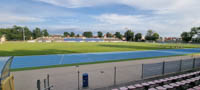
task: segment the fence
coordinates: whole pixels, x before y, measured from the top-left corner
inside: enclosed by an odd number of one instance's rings
[[[41,85],[41,81],[39,80],[37,80],[37,90],[52,90],[53,86],[54,85],[50,85],[50,80],[49,79],[50,77],[48,73],[46,80],[45,78],[44,80],[44,84],[43,82],[44,88],[42,89]]]
[[[131,82],[134,81],[145,79],[157,76],[159,76],[167,74],[180,72],[194,69],[200,67],[200,58],[189,58],[191,59],[187,59],[172,61],[165,62],[146,64],[133,65],[125,66],[121,66],[110,68],[103,68],[96,70],[88,71],[81,71],[79,72],[88,73],[89,75],[89,89],[93,89],[98,88],[112,86],[118,85]],[[82,78],[81,76],[80,78]]]
[[[193,59],[189,59],[176,61],[163,62],[159,63],[147,64],[142,64],[142,79],[143,79],[156,76],[161,75],[163,75],[171,73],[180,72],[190,70],[197,68],[199,68],[200,66],[200,58],[191,58]]]
[[[82,88],[83,83],[82,74],[87,73],[88,73],[89,77],[89,87],[85,90],[92,90],[100,88],[101,89],[98,90],[102,90],[101,88],[104,88],[112,86],[117,86],[122,84],[131,82],[157,76],[159,75],[163,75],[182,71],[189,70],[200,67],[200,58],[192,58],[188,59],[164,62],[147,64],[143,64],[125,65],[126,66],[121,65],[113,67],[107,66],[109,67],[93,67],[89,65],[85,67],[80,66],[68,68],[64,70],[67,71],[62,73],[62,74],[57,73],[53,75],[52,74],[53,80],[53,85],[55,85],[54,89],[57,90],[64,90],[68,89],[73,90],[81,90],[86,88]],[[63,73],[67,73],[65,74],[63,76]],[[103,89],[106,90],[108,89]],[[58,83],[59,81],[59,85]]]
[[[130,82],[132,81],[141,80],[141,72],[142,68],[141,65],[129,65],[127,66],[121,66],[110,68],[111,67],[107,68],[106,67],[104,68],[99,68],[87,71],[83,70],[80,70],[80,75],[78,75],[80,79],[79,78],[80,82],[79,85],[81,87],[79,87],[81,90],[82,82],[82,74],[84,73],[88,73],[89,77],[89,89],[92,90],[98,88],[113,86],[118,85],[124,83]]]

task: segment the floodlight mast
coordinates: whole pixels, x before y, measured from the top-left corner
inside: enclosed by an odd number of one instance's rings
[[[23,32],[23,39],[25,43],[25,35],[24,28],[22,28]]]

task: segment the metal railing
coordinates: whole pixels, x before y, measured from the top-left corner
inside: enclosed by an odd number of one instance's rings
[[[194,57],[187,59],[181,59],[173,61],[167,61],[156,63],[144,64],[124,65],[117,66],[111,67],[100,67],[90,68],[86,67],[86,68],[81,66],[71,67],[64,76],[65,76],[62,80],[60,79],[63,75],[59,74],[54,75],[54,82],[65,83],[65,85],[56,85],[56,87],[53,87],[57,90],[59,90],[59,86],[60,87],[72,90],[81,90],[86,88],[82,88],[83,82],[83,78],[82,74],[87,73],[89,77],[88,78],[89,84],[88,88],[85,89],[87,90],[91,90],[99,88],[104,88],[116,86],[123,84],[132,82],[149,78],[153,77],[160,76],[172,73],[182,72],[183,71],[192,70],[200,67],[200,58],[192,58]],[[37,86],[38,90],[51,90],[53,86],[49,85],[49,76],[47,76],[47,81],[45,78],[44,83],[44,89],[41,89],[41,83],[39,79],[37,82]],[[58,83],[53,83],[56,84]]]
[[[123,84],[135,81],[146,79],[153,77],[160,76],[168,74],[181,72],[183,71],[192,70],[200,67],[200,58],[191,58],[189,59],[182,59],[174,61],[165,61],[157,63],[143,64],[135,65],[117,66],[116,66],[112,68],[99,68],[98,70],[84,71],[80,71],[80,74],[84,73],[88,73],[89,77],[89,86],[88,88],[92,89],[104,87],[117,86],[121,84]],[[78,78],[82,78],[81,76]],[[80,81],[79,84],[81,84]]]
[[[49,74],[48,73],[46,80],[45,78],[44,81],[44,85],[43,83],[44,87],[43,89],[42,89],[41,85],[41,81],[39,80],[37,80],[37,90],[47,90],[52,90],[53,86],[54,85],[50,85],[49,77],[50,78]]]
[[[198,58],[191,58],[193,59],[188,59],[175,61],[171,61],[165,62],[165,61],[160,63],[144,64],[142,64],[142,79],[143,79],[156,76],[161,75],[169,74],[172,73],[176,73],[184,71],[191,70],[197,68],[199,68],[200,66],[200,59]]]

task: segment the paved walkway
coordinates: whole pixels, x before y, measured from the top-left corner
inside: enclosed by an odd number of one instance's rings
[[[141,76],[141,64],[146,63],[153,63],[165,61],[173,61],[183,59],[191,58],[191,56],[177,56],[175,57],[169,57],[152,59],[140,60],[129,61],[119,62],[107,63],[99,64],[85,65],[79,66],[79,71],[80,69],[81,74],[85,72],[89,74],[89,85],[90,89],[98,88],[113,85],[114,79],[114,67],[117,66],[117,84],[129,82],[128,81],[140,80]],[[16,90],[37,90],[36,86],[36,82],[39,78],[43,81],[47,74],[50,74],[50,83],[54,85],[54,90],[77,90],[78,84],[77,79],[78,81],[77,67],[73,66],[69,67],[66,67],[54,68],[35,70],[23,71],[13,72],[15,79],[15,86]],[[80,81],[82,83],[81,76],[80,77]],[[82,84],[80,82],[80,87],[81,85]],[[195,56],[198,57],[200,56]]]

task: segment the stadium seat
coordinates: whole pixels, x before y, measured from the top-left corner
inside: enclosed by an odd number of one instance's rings
[[[161,86],[157,87],[156,88],[156,89],[161,90],[166,90],[168,89]]]
[[[168,85],[164,85],[162,86],[168,90],[175,90],[173,88],[175,87]]]
[[[148,89],[150,86],[150,84],[148,83],[142,83],[142,86],[146,89]]]
[[[192,89],[199,90],[200,90],[200,86],[196,86]]]
[[[116,89],[117,90],[200,90],[200,71],[195,71],[197,72],[193,72],[179,75],[172,76],[167,78],[159,79],[151,81],[145,82],[139,84],[131,85],[127,87],[121,87],[120,89]],[[114,89],[112,89],[112,90],[116,90]]]
[[[152,88],[157,86],[155,82],[151,81],[150,82],[146,82],[148,83],[150,87],[148,88]]]
[[[189,90],[196,90],[192,88],[188,88],[190,89],[186,89]]]
[[[120,87],[120,90],[128,90],[128,88],[124,87]]]
[[[114,90],[120,90],[118,89],[111,89]]]
[[[154,88],[149,88],[151,89],[147,89],[150,90],[158,90]]]
[[[140,84],[136,84],[133,86],[135,86],[137,90],[144,90],[144,87]]]
[[[128,85],[128,90],[135,90],[137,88],[135,86],[131,85],[129,87]]]

